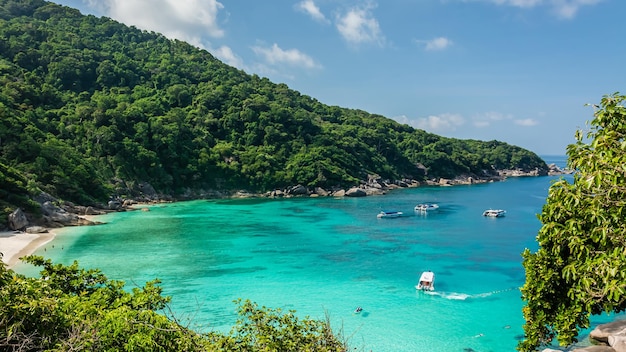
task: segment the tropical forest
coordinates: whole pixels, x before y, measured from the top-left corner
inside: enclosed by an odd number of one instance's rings
[[[545,162],[533,152],[498,141],[459,140],[438,136],[365,111],[326,105],[289,87],[226,65],[207,52],[180,41],[168,39],[160,34],[126,26],[110,19],[81,14],[78,10],[39,0],[0,0],[0,178],[3,214],[16,207],[32,210],[29,198],[42,191],[64,200],[86,205],[99,204],[113,195],[130,194],[140,182],[147,182],[160,193],[175,196],[194,190],[223,190],[244,189],[257,192],[297,185],[332,188],[356,185],[370,174],[389,180],[453,177],[459,175],[481,176],[499,169],[546,169]]]
[[[405,179],[419,182],[441,178],[471,177],[479,179],[497,175],[499,170],[548,170],[547,164],[533,152],[501,141],[464,140],[444,137],[362,110],[331,106],[281,84],[225,64],[204,49],[148,31],[127,26],[108,18],[81,14],[78,10],[41,0],[0,0],[0,230],[8,229],[8,216],[18,208],[36,218],[42,210],[37,198],[44,194],[57,201],[99,207],[116,198],[132,197],[142,192],[142,185],[148,184],[158,193],[175,200],[246,190],[255,194],[300,185],[307,188],[337,189],[357,186],[373,176],[391,183]],[[294,313],[275,310],[242,300],[238,302],[240,319],[229,335],[195,332],[167,313],[169,297],[162,297],[158,279],[131,290],[95,269],[81,269],[78,264],[60,265],[41,257],[31,256],[22,259],[42,269],[39,279],[19,275],[0,261],[0,351],[347,351],[346,339],[330,329],[328,322],[297,318]],[[593,174],[574,178],[588,190],[579,194],[575,185],[556,183],[544,212],[539,252],[523,254],[528,277],[537,278],[522,289],[523,298],[530,303],[525,311],[527,340],[519,348],[530,351],[557,336],[564,345],[575,339],[575,328],[589,325],[588,314],[624,310],[624,267],[616,264],[600,275],[594,269],[623,255],[623,188],[600,192],[611,185],[603,176],[609,162],[596,167],[593,151],[582,139],[569,150],[572,167]],[[623,117],[622,95],[604,99],[595,137],[612,137],[602,131],[621,130],[622,124],[611,122],[613,114]],[[622,133],[605,148],[624,145]],[[619,216],[614,214],[612,206],[620,206]],[[604,294],[588,299],[590,292]],[[602,283],[616,281],[608,289]],[[574,234],[575,243],[565,239]],[[595,237],[585,237],[591,230]],[[543,278],[551,277],[549,286]]]

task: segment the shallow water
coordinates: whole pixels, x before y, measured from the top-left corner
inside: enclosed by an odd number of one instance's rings
[[[123,280],[133,286],[155,278],[161,278],[164,294],[173,296],[172,308],[179,317],[191,320],[196,329],[228,331],[236,319],[234,299],[245,298],[267,307],[297,310],[298,315],[321,319],[328,315],[334,328],[342,331],[355,350],[377,351],[513,351],[523,333],[522,304],[519,288],[525,282],[520,253],[526,248],[536,249],[535,237],[541,225],[536,216],[545,202],[550,183],[559,177],[536,177],[532,178],[511,178],[504,182],[467,186],[414,188],[390,192],[386,195],[360,198],[261,199],[194,201],[151,207],[149,212],[136,211],[102,216],[107,225],[68,229],[37,253],[67,264],[76,259],[83,267],[98,267],[110,278]],[[417,292],[415,287],[421,271],[431,270],[436,273],[435,292]],[[439,203],[439,210],[425,215],[414,213],[413,206],[425,202]],[[375,215],[382,209],[403,211],[404,217],[379,220]],[[484,218],[481,213],[490,207],[508,210],[505,218]],[[364,308],[360,314],[353,313],[357,305]],[[18,265],[17,270],[30,270]]]

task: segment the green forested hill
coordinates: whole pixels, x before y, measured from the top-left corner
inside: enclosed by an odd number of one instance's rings
[[[123,25],[110,19],[82,15],[76,10],[40,0],[0,0],[0,183],[3,195],[0,200],[3,210],[27,205],[28,194],[43,190],[63,199],[85,204],[106,200],[120,184],[130,187],[140,181],[149,182],[160,192],[176,195],[186,189],[245,189],[260,191],[297,184],[328,187],[352,185],[374,173],[386,179],[421,178],[417,164],[428,167],[428,177],[452,177],[460,174],[481,175],[487,170],[510,168],[546,168],[545,163],[532,152],[497,141],[486,142],[444,138],[365,111],[329,106],[280,84],[238,70],[219,61],[208,52],[158,34]]]

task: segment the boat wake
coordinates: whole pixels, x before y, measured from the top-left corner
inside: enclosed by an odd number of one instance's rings
[[[507,292],[518,288],[510,288],[508,289],[499,290],[483,293],[471,294],[452,292],[425,291],[423,292],[428,295],[437,296],[451,300],[468,300],[473,299],[484,298],[499,294],[500,293]]]

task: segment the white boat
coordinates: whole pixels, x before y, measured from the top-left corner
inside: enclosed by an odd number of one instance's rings
[[[506,213],[506,211],[501,209],[488,209],[483,212],[483,216],[490,217],[504,217]]]
[[[440,207],[436,204],[432,203],[422,203],[424,204],[419,204],[415,206],[414,210],[416,211],[423,212],[427,212],[436,210]]]
[[[399,211],[382,211],[376,216],[379,218],[395,218],[399,217],[403,215],[403,213]]]
[[[434,284],[435,276],[433,272],[431,271],[425,271],[420,276],[418,284],[415,286],[417,290],[432,291],[434,290]]]

